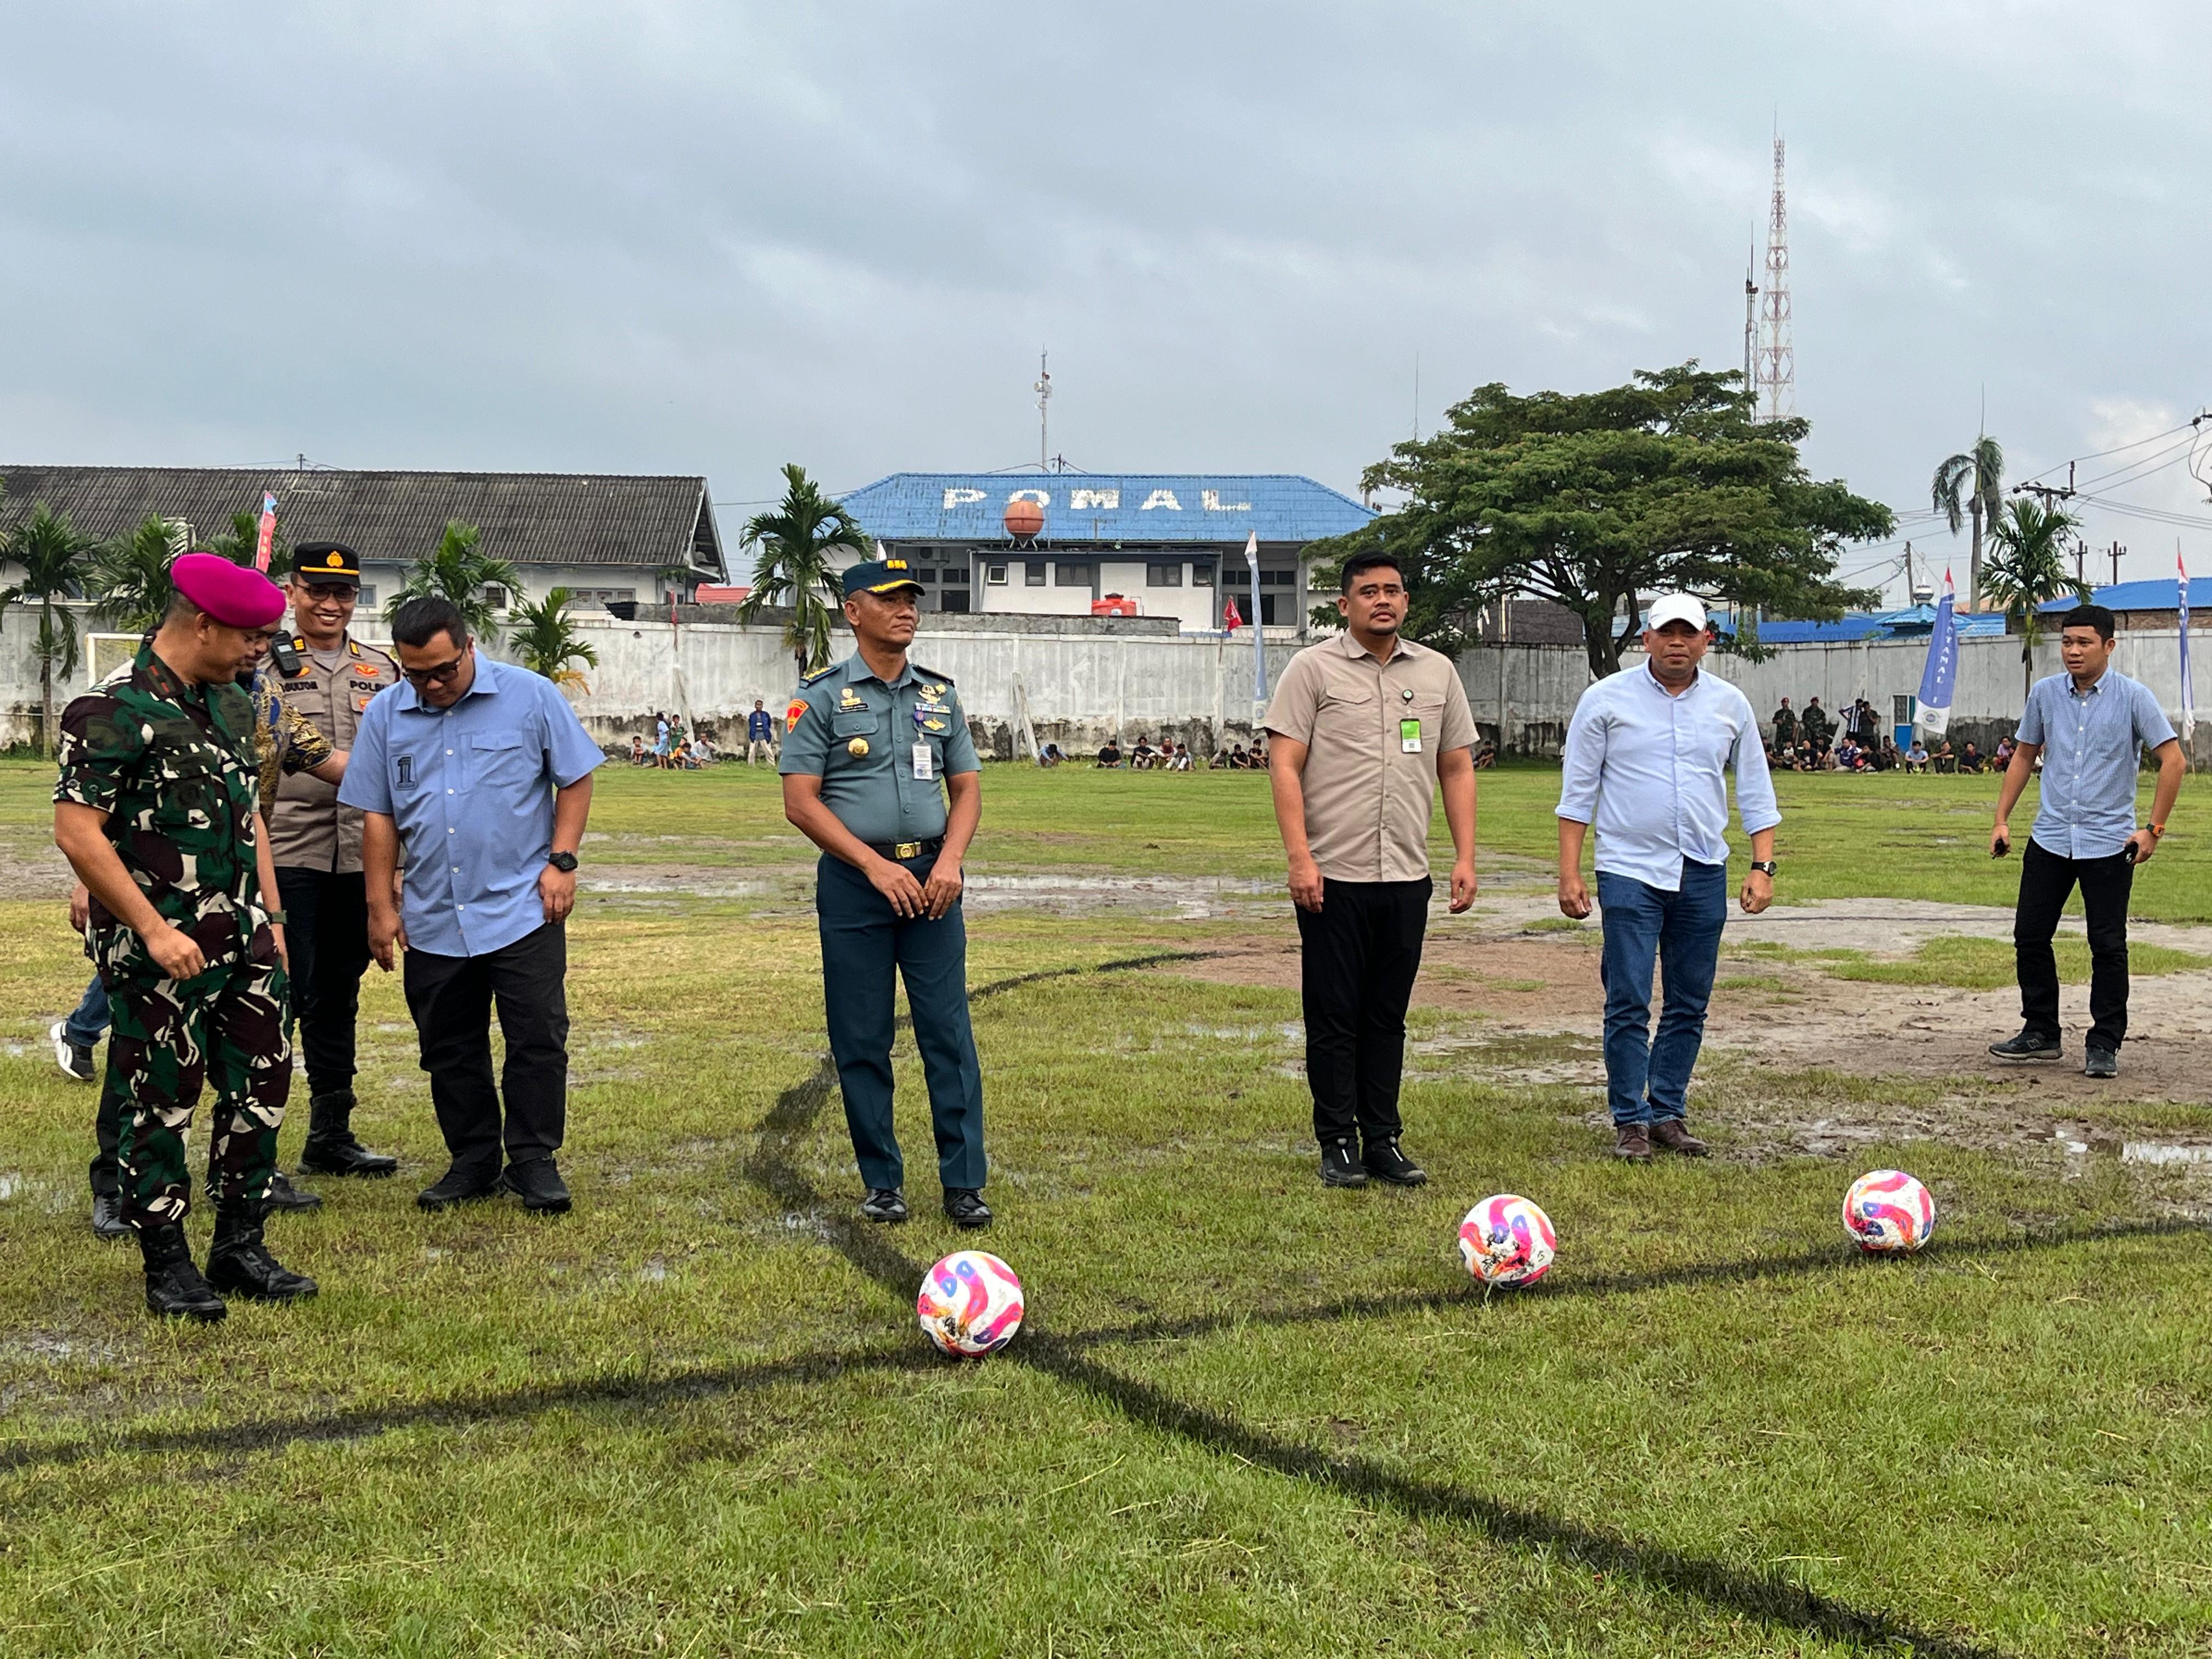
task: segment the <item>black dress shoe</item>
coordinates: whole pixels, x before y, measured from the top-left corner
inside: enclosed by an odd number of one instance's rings
[[[496,1168],[453,1165],[437,1182],[418,1194],[416,1204],[423,1210],[437,1212],[462,1204],[491,1199],[501,1190],[501,1178]]]
[[[311,1097],[308,1134],[300,1161],[302,1170],[360,1178],[383,1178],[395,1174],[399,1164],[397,1158],[368,1151],[350,1130],[350,1118],[356,1099],[349,1090]]]
[[[262,1302],[289,1303],[316,1296],[319,1288],[314,1279],[283,1267],[266,1249],[263,1230],[264,1206],[258,1201],[221,1206],[207,1270],[208,1282],[218,1291]]]
[[[2055,1036],[2044,1036],[2023,1028],[2021,1032],[2011,1039],[1989,1045],[1989,1053],[1996,1057],[2009,1060],[2040,1060],[2058,1059],[2062,1053],[2061,1041]]]
[[[553,1158],[548,1156],[508,1165],[502,1180],[507,1189],[520,1197],[526,1210],[540,1213],[567,1213],[572,1207],[571,1194],[561,1177]]]
[[[955,1225],[966,1229],[980,1229],[990,1226],[994,1215],[976,1189],[947,1188],[944,1194],[944,1213]]]
[[[104,1240],[116,1240],[130,1237],[132,1231],[125,1217],[122,1201],[118,1194],[94,1193],[91,1223],[95,1236]]]
[[[1404,1153],[1395,1137],[1370,1143],[1365,1147],[1362,1162],[1368,1173],[1389,1183],[1407,1187],[1413,1187],[1426,1183],[1427,1174]]]
[[[310,1212],[321,1208],[324,1200],[318,1194],[295,1188],[282,1172],[278,1171],[272,1174],[267,1203],[271,1209],[292,1212]]]
[[[2117,1050],[2096,1046],[2086,1047],[2083,1074],[2090,1078],[2105,1079],[2117,1078],[2119,1071]]]
[[[159,1316],[187,1318],[213,1323],[227,1317],[227,1306],[193,1264],[181,1225],[173,1222],[142,1229],[138,1236],[145,1266],[145,1299],[149,1312]]]
[[[1368,1171],[1355,1156],[1353,1145],[1349,1139],[1326,1142],[1322,1148],[1320,1174],[1324,1187],[1349,1188],[1364,1187],[1368,1182]]]
[[[889,1224],[904,1223],[908,1218],[909,1210],[899,1188],[870,1188],[860,1206],[860,1213],[872,1222]]]

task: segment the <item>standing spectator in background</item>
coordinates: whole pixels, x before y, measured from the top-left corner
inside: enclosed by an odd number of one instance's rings
[[[1778,752],[1787,752],[1794,750],[1798,738],[1798,717],[1788,697],[1784,696],[1772,718],[1774,747]]]
[[[746,728],[747,748],[746,758],[749,768],[765,760],[772,768],[776,763],[779,750],[775,735],[776,725],[775,718],[765,709],[763,700],[756,699],[753,710],[747,715]]]
[[[564,1139],[568,1074],[565,923],[574,906],[579,851],[589,812],[592,772],[605,758],[551,680],[479,654],[459,611],[442,597],[407,600],[392,626],[405,684],[369,704],[338,799],[362,812],[371,951],[386,972],[403,951],[404,988],[451,1166],[416,1202],[436,1211],[510,1190],[532,1212],[565,1212],[572,1201],[554,1159]],[[494,1079],[489,1022],[495,1003],[505,1042],[504,1106]],[[404,853],[404,895],[396,878]]]
[[[1805,740],[1810,744],[1815,768],[1824,761],[1828,754],[1833,727],[1830,716],[1821,705],[1818,696],[1810,698],[1800,720],[1800,727]]]
[[[664,713],[656,713],[655,738],[653,751],[657,767],[664,769],[668,766],[671,754],[671,728],[667,715]]]
[[[1739,900],[1745,914],[1763,912],[1772,901],[1774,831],[1780,820],[1752,706],[1738,689],[1698,666],[1711,641],[1702,601],[1678,593],[1654,602],[1643,637],[1646,666],[1601,680],[1583,692],[1569,726],[1559,805],[1559,907],[1570,918],[1587,918],[1593,904],[1580,865],[1586,833],[1595,823],[1597,898],[1602,910],[1606,1070],[1619,1158],[1645,1163],[1658,1147],[1695,1158],[1709,1149],[1686,1129],[1686,1091],[1699,1050],[1727,910],[1728,768],[1735,769],[1739,814],[1753,855]],[[1655,1041],[1650,1023],[1655,962],[1663,969],[1663,1003]]]

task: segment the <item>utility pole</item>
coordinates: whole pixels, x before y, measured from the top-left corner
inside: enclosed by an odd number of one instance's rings
[[[1907,580],[1906,598],[1908,608],[1917,606],[1918,603],[1917,586],[1915,573],[1913,549],[1909,540],[1905,544],[1904,555]]]
[[[2112,582],[2117,586],[2120,580],[2120,562],[2126,551],[2126,548],[2115,541],[2109,548],[2112,568]]]
[[[2073,555],[2076,567],[2077,582],[2086,585],[2085,562],[2087,551],[2085,542],[2077,537],[2075,541]]]
[[[1756,252],[1755,240],[1747,255],[1744,291],[1746,309],[1743,343],[1743,390],[1748,395],[1756,395],[1755,365],[1757,344],[1757,302],[1759,289],[1753,276]]]
[[[1048,400],[1052,392],[1046,351],[1041,347],[1040,360],[1041,369],[1039,380],[1032,388],[1037,394],[1037,404],[1040,417],[1040,471],[1049,471],[1048,459],[1049,453],[1048,410]]]
[[[2069,461],[2069,480],[2067,485],[2061,487],[2029,483],[2014,485],[2012,492],[2016,495],[2030,495],[2039,497],[2047,510],[2058,501],[2072,499],[2076,493],[2075,487],[2075,462]]]
[[[1774,169],[1759,353],[1758,383],[1764,406],[1762,418],[1771,421],[1794,414],[1794,356],[1784,183],[1784,141],[1778,135],[1773,141]]]

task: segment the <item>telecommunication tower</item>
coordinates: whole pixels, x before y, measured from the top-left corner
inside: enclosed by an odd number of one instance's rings
[[[1743,340],[1743,390],[1748,394],[1756,389],[1757,307],[1759,289],[1753,275],[1756,257],[1756,240],[1747,255],[1744,293],[1746,310]]]
[[[1048,418],[1048,402],[1052,391],[1047,354],[1041,349],[1040,358],[1040,377],[1031,388],[1037,393],[1037,404],[1040,418],[1040,471],[1049,471]]]
[[[1784,184],[1784,141],[1777,135],[1773,142],[1774,173],[1758,354],[1758,380],[1761,419],[1776,420],[1794,414],[1794,369]]]

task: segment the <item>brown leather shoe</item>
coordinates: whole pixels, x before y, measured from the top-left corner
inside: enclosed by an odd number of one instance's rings
[[[1686,1157],[1701,1158],[1708,1155],[1709,1148],[1706,1142],[1689,1133],[1680,1119],[1659,1119],[1650,1126],[1650,1139],[1660,1148]]]
[[[1620,1126],[1613,1155],[1620,1159],[1636,1162],[1648,1162],[1653,1155],[1645,1125],[1639,1124]]]

